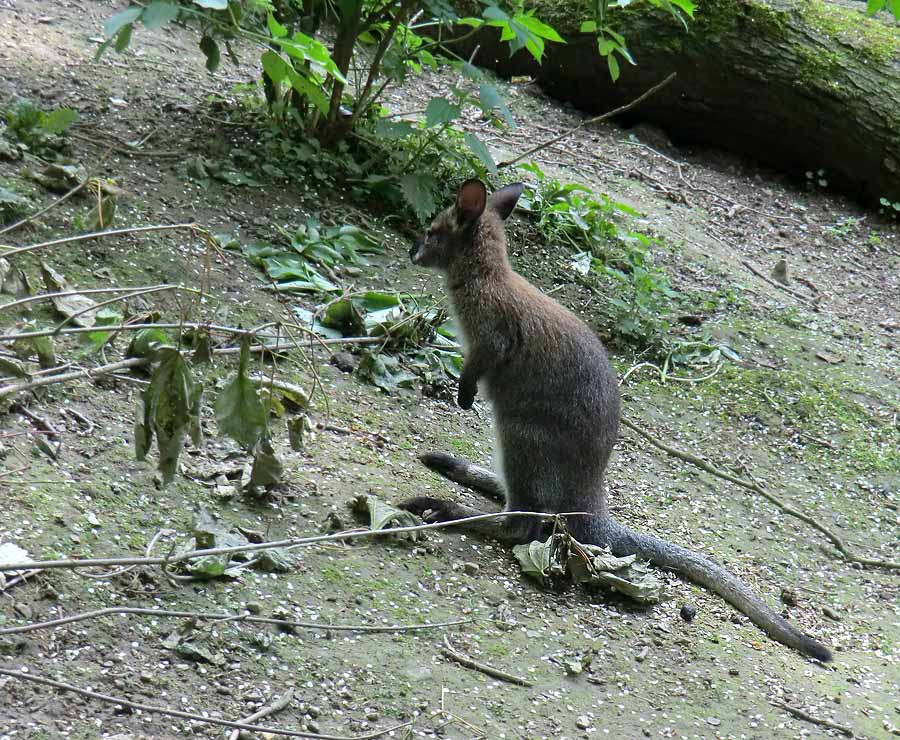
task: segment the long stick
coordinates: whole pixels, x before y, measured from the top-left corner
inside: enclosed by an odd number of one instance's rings
[[[528,517],[544,519],[571,516],[595,516],[590,512],[564,512],[557,514],[537,512],[508,511],[484,514],[448,521],[379,530],[364,529],[307,537],[293,538],[238,546],[197,550],[170,557],[129,557],[34,561],[11,563],[0,563],[0,572],[34,569],[104,567],[119,565],[170,565],[202,557],[260,551],[278,548],[292,548],[330,542],[363,539],[452,527],[467,523],[506,517]]]
[[[312,738],[320,740],[372,740],[412,724],[408,722],[379,730],[364,735],[344,736],[298,731],[240,723],[153,705],[129,701],[122,698],[80,688],[72,685],[29,673],[0,668],[0,674],[13,678],[42,684],[97,700],[152,713],[181,718],[195,722],[227,727],[256,733],[280,735],[294,737]]]
[[[584,121],[572,128],[530,149],[511,160],[498,163],[497,168],[506,167],[517,163],[522,160],[543,149],[550,146],[575,133],[587,125],[598,123],[633,108],[654,94],[667,85],[677,76],[674,72],[662,81],[646,91],[636,99],[613,110]]]
[[[198,231],[202,229],[195,223],[180,223],[182,224],[158,225],[142,227],[133,227],[66,237],[49,241],[17,248],[11,248],[6,252],[0,253],[0,257],[8,258],[18,254],[30,252],[53,246],[84,241],[107,236],[113,236],[125,234],[154,232],[187,229]],[[0,245],[0,249],[7,247]]]
[[[406,625],[349,625],[305,622],[262,617],[252,615],[166,610],[136,607],[108,607],[92,611],[74,614],[56,619],[13,627],[0,628],[0,635],[20,634],[98,618],[106,615],[129,614],[156,617],[213,620],[234,620],[251,623],[267,624],[298,629],[316,629],[332,631],[348,631],[366,633],[408,632],[449,627],[472,622],[472,619],[463,619],[437,623],[426,623]]]

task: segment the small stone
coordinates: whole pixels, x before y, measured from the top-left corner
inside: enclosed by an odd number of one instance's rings
[[[646,646],[644,646],[635,657],[636,662],[642,662],[646,659],[650,649]]]
[[[246,609],[250,614],[257,615],[261,614],[263,611],[263,606],[261,602],[255,601],[251,601],[246,604]]]
[[[780,259],[772,269],[771,274],[772,279],[784,285],[788,285],[790,282],[788,275],[788,267],[785,259]]]
[[[719,726],[722,722],[718,719],[713,717],[706,717],[706,722],[712,726]]]
[[[577,718],[575,724],[580,729],[587,729],[592,725],[590,720],[587,716],[583,715]]]
[[[796,592],[792,589],[788,588],[783,588],[780,595],[781,601],[788,606],[797,606],[799,602]]]
[[[347,373],[352,373],[355,369],[357,363],[355,358],[351,353],[345,352],[338,352],[333,355],[330,362],[342,372]]]
[[[841,617],[835,610],[828,606],[825,606],[821,609],[824,616],[835,621],[841,621]]]
[[[306,727],[309,732],[318,734],[320,731],[320,727],[317,722],[311,719],[306,722]]]
[[[465,562],[463,565],[463,571],[468,575],[474,576],[480,571],[480,567],[477,563],[471,562]]]
[[[689,623],[693,620],[696,615],[697,611],[695,607],[688,604],[684,604],[680,610],[680,616],[684,621]]]
[[[306,714],[310,717],[314,719],[319,717],[321,713],[321,708],[315,705],[310,705],[307,709]],[[314,732],[317,730],[313,730]]]
[[[365,715],[367,720],[371,722],[375,722],[379,720],[380,716],[379,712],[372,710],[368,710]]]
[[[738,668],[730,668],[728,672],[730,676],[738,676],[740,672]]]

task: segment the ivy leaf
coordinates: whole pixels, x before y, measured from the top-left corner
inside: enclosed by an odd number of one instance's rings
[[[230,437],[247,449],[253,448],[266,430],[266,412],[255,385],[248,377],[247,371],[250,355],[250,338],[246,335],[242,341],[238,371],[234,378],[219,393],[215,403],[215,415],[220,432]]]
[[[464,140],[466,144],[475,155],[485,166],[488,171],[492,174],[497,174],[497,167],[491,154],[486,145],[474,134],[467,132],[464,136]]]
[[[121,53],[129,46],[133,28],[133,24],[127,24],[117,34],[114,46],[116,52]]]
[[[434,213],[437,208],[438,183],[433,176],[426,174],[414,174],[410,173],[400,178],[399,186],[404,198],[412,208],[420,222],[424,222]]]
[[[142,18],[145,28],[149,30],[155,30],[176,19],[180,10],[175,4],[161,0],[154,0],[145,8]]]
[[[221,57],[219,47],[213,38],[204,34],[199,43],[199,47],[206,57],[206,68],[210,73],[215,72],[220,63]]]
[[[431,128],[437,125],[441,125],[448,124],[460,116],[461,110],[460,106],[452,103],[445,98],[439,97],[435,97],[430,100],[426,108],[426,128]]]

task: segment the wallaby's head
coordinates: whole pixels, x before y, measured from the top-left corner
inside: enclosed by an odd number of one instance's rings
[[[449,269],[457,260],[472,256],[475,250],[499,249],[505,253],[505,241],[503,237],[503,223],[512,212],[524,188],[522,182],[508,185],[488,196],[486,186],[479,179],[469,179],[460,186],[455,203],[440,213],[423,236],[410,249],[410,258],[414,264],[443,270]]]

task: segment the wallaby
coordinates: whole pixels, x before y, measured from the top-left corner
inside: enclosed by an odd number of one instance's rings
[[[493,407],[497,474],[452,456],[432,452],[421,457],[425,465],[446,477],[505,502],[507,511],[590,512],[591,516],[568,516],[567,528],[582,543],[609,546],[616,556],[635,554],[659,566],[676,571],[724,598],[774,639],[820,661],[830,661],[831,651],[772,611],[747,585],[720,565],[689,550],[656,537],[640,534],[610,519],[603,476],[618,433],[620,406],[618,387],[603,344],[585,323],[512,270],[508,260],[504,221],[510,216],[525,186],[511,184],[488,196],[485,185],[475,178],[462,183],[454,205],[443,211],[409,252],[412,263],[442,271],[462,336],[466,359],[459,380],[458,405],[465,410],[472,407],[479,383]],[[514,545],[538,539],[547,524],[524,516],[468,523],[465,528]],[[446,521],[485,513],[467,506],[433,497],[415,497],[400,506],[431,521]]]

